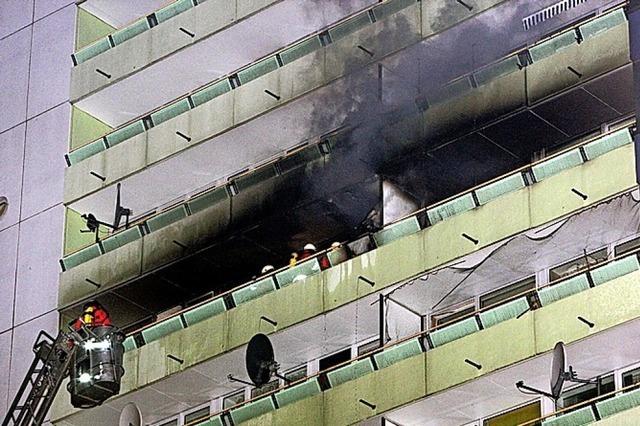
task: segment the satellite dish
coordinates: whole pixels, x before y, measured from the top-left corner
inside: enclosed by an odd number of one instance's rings
[[[563,342],[557,342],[553,351],[553,357],[551,365],[550,380],[550,389],[551,393],[556,400],[560,397],[565,379],[567,370],[566,359],[566,351]]]
[[[266,335],[260,333],[253,336],[249,342],[247,347],[245,360],[246,364],[246,369],[250,379],[258,387],[259,387],[269,382],[272,376],[277,373],[278,365],[274,358],[274,352],[272,344]]]
[[[142,416],[140,411],[136,404],[131,402],[126,404],[122,410],[119,421],[119,426],[142,426],[143,422]]]

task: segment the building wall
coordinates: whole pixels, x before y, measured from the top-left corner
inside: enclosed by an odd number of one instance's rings
[[[4,415],[32,359],[31,348],[39,330],[56,333],[58,317],[56,310],[59,267],[58,263],[62,250],[64,208],[62,204],[64,165],[63,154],[67,151],[71,108],[69,103],[70,59],[74,44],[76,7],[73,0],[0,0],[0,195],[8,198],[9,208],[0,219],[0,420]]]

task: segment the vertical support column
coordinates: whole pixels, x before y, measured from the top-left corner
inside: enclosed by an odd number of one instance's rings
[[[630,0],[628,7],[629,30],[630,44],[630,54],[633,65],[633,76],[634,86],[633,90],[635,103],[636,119],[636,123],[640,123],[640,0]],[[640,135],[637,129],[634,134],[634,146],[636,166],[636,181],[640,184]]]

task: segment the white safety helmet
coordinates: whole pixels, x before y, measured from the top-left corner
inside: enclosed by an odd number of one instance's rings
[[[314,245],[310,243],[309,243],[304,246],[304,250],[309,250],[316,251],[316,249],[315,245]]]
[[[274,270],[275,269],[274,266],[270,265],[266,265],[262,268],[261,273],[264,274]]]

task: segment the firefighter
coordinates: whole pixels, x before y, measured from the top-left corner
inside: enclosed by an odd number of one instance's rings
[[[73,327],[77,332],[84,326],[90,328],[105,326],[110,326],[112,325],[109,314],[105,308],[98,302],[94,300],[86,303],[83,307],[83,314],[74,322]]]

